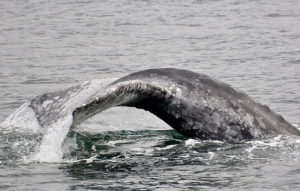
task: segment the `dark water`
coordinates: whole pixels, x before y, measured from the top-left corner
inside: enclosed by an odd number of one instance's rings
[[[173,67],[187,69],[206,74],[226,82],[246,92],[256,99],[268,105],[295,125],[300,124],[300,2],[296,0],[261,1],[247,0],[151,1],[39,1],[1,0],[0,8],[0,122],[4,121],[7,116],[23,103],[34,96],[86,80],[119,77],[138,70],[161,67]],[[63,155],[60,159],[52,160],[51,151],[41,160],[34,160],[44,132],[30,127],[9,128],[0,126],[0,190],[7,190],[219,190],[300,190],[300,139],[291,137],[278,137],[248,142],[232,143],[188,139],[178,134],[164,123],[147,112],[125,108],[114,108],[98,115],[70,132],[60,151]]]

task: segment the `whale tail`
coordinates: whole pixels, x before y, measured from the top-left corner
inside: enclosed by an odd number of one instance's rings
[[[203,139],[231,140],[234,139],[250,139],[280,134],[300,135],[300,130],[291,125],[279,115],[272,111],[267,107],[253,100],[249,96],[242,92],[233,88],[229,85],[211,78],[207,76],[185,70],[171,69],[152,69],[131,74],[119,79],[94,80],[76,84],[65,89],[41,95],[34,98],[30,101],[29,106],[33,111],[36,116],[37,123],[42,127],[48,127],[67,117],[71,121],[70,125],[76,126],[83,121],[100,112],[115,106],[127,106],[139,108],[149,111],[160,118],[176,130],[185,136]]]
[[[128,81],[112,84],[113,80],[96,80],[74,85],[59,91],[45,94],[35,97],[37,98],[32,99],[29,105],[35,112],[37,120],[41,127],[45,127],[49,126],[58,120],[66,116],[73,115],[73,121],[72,125],[75,126],[79,124],[83,121],[91,117],[100,112],[115,106],[130,106],[150,110],[150,103],[154,108],[154,105],[166,100],[173,96],[174,92],[164,88],[161,86],[152,84],[137,80],[133,81]],[[140,103],[143,102],[143,107]]]

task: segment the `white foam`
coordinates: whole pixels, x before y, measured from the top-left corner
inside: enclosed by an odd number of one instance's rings
[[[170,149],[174,147],[176,147],[176,145],[168,145],[168,146],[161,148],[156,148],[156,150],[166,150]]]
[[[208,152],[209,156],[209,158],[207,159],[212,160],[214,158],[215,154],[214,152]]]
[[[125,144],[132,143],[132,141],[124,140],[118,140],[114,141],[110,141],[106,144],[111,147],[116,147],[116,144]]]
[[[193,139],[189,139],[185,141],[185,146],[195,146],[197,144],[201,143],[201,141]]]
[[[252,145],[252,146],[246,149],[246,150],[248,153],[252,153],[253,150],[257,149],[257,146],[256,145]]]
[[[87,159],[85,159],[86,161],[86,163],[91,163],[95,160],[97,160],[97,155],[93,156]]]

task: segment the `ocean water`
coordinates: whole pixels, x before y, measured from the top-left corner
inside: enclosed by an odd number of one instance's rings
[[[0,123],[25,102],[38,95],[64,88],[78,82],[95,79],[103,79],[120,77],[136,71],[152,68],[171,67],[191,70],[214,77],[244,91],[257,100],[268,105],[291,123],[300,129],[300,2],[296,0],[278,0],[274,1],[248,0],[134,1],[97,1],[85,0],[79,1],[1,0],[0,8]],[[34,126],[34,121],[28,120],[13,126],[0,125],[0,190],[174,190],[300,190],[300,138],[279,136],[270,139],[233,143],[189,139],[179,134],[159,119],[147,112],[131,108],[113,108],[95,116],[69,132],[61,147],[57,143],[61,134],[67,132],[60,131],[43,144],[44,131]],[[61,121],[59,125],[66,125],[69,121]]]

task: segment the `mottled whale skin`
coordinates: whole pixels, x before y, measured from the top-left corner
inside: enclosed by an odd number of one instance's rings
[[[185,70],[169,68],[161,68],[159,69],[152,69],[136,72],[116,80],[100,81],[90,81],[74,85],[66,89],[51,93],[44,94],[31,100],[30,106],[35,113],[39,123],[42,126],[48,126],[52,123],[63,117],[71,114],[73,117],[73,126],[77,125],[86,119],[102,111],[115,106],[125,106],[134,107],[146,110],[152,113],[164,121],[177,131],[188,137],[206,140],[248,140],[273,136],[281,134],[300,136],[300,131],[289,123],[281,116],[272,111],[269,107],[254,100],[243,92],[238,90],[227,84],[205,75]]]

